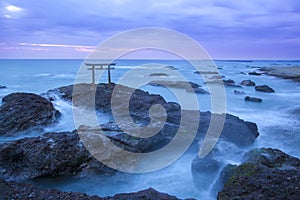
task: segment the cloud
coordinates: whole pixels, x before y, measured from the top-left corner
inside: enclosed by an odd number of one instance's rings
[[[78,0],[41,0],[37,1],[33,0],[22,1],[16,0],[1,0],[0,5],[0,42],[43,44],[65,44],[74,46],[73,50],[78,46],[95,46],[107,38],[117,33],[134,28],[147,27],[162,27],[174,29],[188,35],[208,47],[212,53],[220,51],[216,48],[232,48],[232,44],[243,45],[250,42],[263,45],[274,44],[274,41],[296,41],[300,33],[300,2],[296,0],[277,1],[271,0],[238,0],[203,0],[199,1],[189,0],[178,0],[166,1],[146,0],[142,1],[134,0],[115,0],[111,1],[99,0],[82,1]],[[78,50],[89,52],[86,48],[78,47]],[[251,48],[258,48],[254,44]],[[274,46],[270,45],[270,52]],[[54,48],[68,48],[62,46]]]
[[[10,12],[19,12],[23,10],[22,8],[12,5],[8,5],[7,7],[6,5],[6,10]]]

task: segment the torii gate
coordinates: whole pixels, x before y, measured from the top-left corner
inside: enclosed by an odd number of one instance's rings
[[[85,63],[85,65],[89,67],[89,66],[92,68],[87,68],[87,70],[92,70],[92,84],[94,87],[95,83],[95,70],[106,70],[107,68],[108,72],[108,82],[109,86],[111,83],[111,79],[110,70],[115,68],[111,68],[111,66],[115,66],[117,64],[115,63]],[[96,68],[98,66],[101,68]],[[105,67],[106,66],[108,67]]]

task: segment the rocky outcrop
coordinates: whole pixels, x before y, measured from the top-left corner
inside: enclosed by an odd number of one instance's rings
[[[78,134],[75,132],[62,132],[60,133],[47,133],[43,136],[30,138],[26,138],[10,142],[0,144],[0,173],[1,177],[19,179],[19,180],[28,179],[45,176],[74,175],[86,170],[102,173],[109,173],[114,171],[109,169],[93,158],[83,145],[79,138]]]
[[[46,94],[50,100],[56,96],[51,94],[57,94],[63,99],[70,102],[72,101],[76,103],[75,107],[79,106],[91,109],[95,109],[98,111],[104,112],[110,115],[112,110],[111,102],[113,93],[116,98],[114,102],[114,108],[119,115],[125,114],[126,115],[128,111],[134,122],[142,124],[146,124],[150,122],[149,113],[149,109],[154,105],[158,104],[165,108],[168,116],[169,117],[173,111],[180,111],[180,106],[175,103],[167,103],[160,95],[150,94],[146,92],[139,89],[135,89],[120,85],[116,86],[113,82],[111,85],[101,83],[95,86],[88,84],[80,84],[76,85],[76,90],[73,94],[73,85],[61,87],[53,90],[49,90]],[[91,99],[95,99],[94,105]],[[129,96],[128,94],[133,94]]]
[[[267,75],[278,77],[280,78],[293,80],[299,82],[300,82],[300,66],[287,66],[285,67],[266,67],[259,69],[262,71]]]
[[[178,81],[167,81],[160,80],[156,81],[152,81],[148,83],[149,85],[154,86],[164,87],[177,88],[186,90],[188,92],[193,92],[201,94],[208,94],[208,92],[201,88],[201,85],[192,82]]]
[[[218,173],[222,168],[224,159],[219,159],[228,155],[219,148],[231,148],[236,149],[236,147],[245,147],[251,145],[259,135],[258,130],[256,124],[242,120],[237,117],[227,114],[222,132],[218,142],[211,152],[207,156],[203,158],[196,157],[193,161],[191,166],[193,178],[196,186],[202,191],[208,190],[210,185],[215,180]],[[202,130],[204,123],[200,124],[200,134],[206,131]],[[201,112],[201,118],[207,117]],[[207,119],[203,120],[206,121]]]
[[[243,80],[240,84],[244,86],[255,86],[256,85],[255,82],[254,82],[250,80]]]
[[[0,199],[39,199],[48,200],[52,199],[59,200],[71,199],[78,200],[118,200],[125,199],[140,200],[144,199],[151,200],[179,200],[174,196],[172,196],[165,193],[161,193],[151,188],[134,193],[118,194],[112,197],[104,197],[102,198],[98,196],[90,196],[86,194],[82,193],[74,192],[64,192],[54,189],[43,189],[28,183],[19,183],[11,181],[6,181],[0,178]]]
[[[266,85],[259,85],[261,86],[256,86],[255,89],[257,91],[268,93],[273,93],[276,91],[270,87]]]
[[[247,96],[243,99],[246,101],[257,102],[258,103],[262,102],[262,99],[260,98]]]
[[[294,157],[288,155],[279,150],[267,148],[262,148],[260,149],[253,149],[244,156],[244,160],[242,164],[238,166],[232,165],[228,165],[223,171],[220,178],[224,186],[223,190],[219,192],[218,197],[219,200],[239,199],[299,199],[300,193],[300,160]]]
[[[0,107],[0,135],[9,135],[13,134],[17,132],[24,131],[28,129],[40,128],[51,124],[55,122],[59,116],[59,112],[54,108],[53,104],[46,99],[38,95],[30,93],[13,93],[6,96],[2,99],[3,103]]]

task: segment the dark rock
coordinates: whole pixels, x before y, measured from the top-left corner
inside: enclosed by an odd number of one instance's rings
[[[0,178],[0,199],[14,199],[18,200],[25,199],[23,200],[36,199],[45,200],[49,199],[63,200],[67,199],[86,200],[100,200],[104,199],[97,196],[89,196],[85,194],[81,193],[71,192],[64,192],[54,189],[43,189],[34,185],[26,183],[21,183],[10,181],[5,181],[4,179]]]
[[[6,96],[2,99],[3,103],[0,107],[0,135],[9,135],[13,134],[17,132],[24,131],[28,129],[40,128],[51,124],[55,122],[59,116],[59,112],[54,108],[53,104],[46,99],[38,95],[30,93],[13,93]]]
[[[240,85],[236,85],[235,82],[231,79],[227,79],[229,80],[223,80],[225,86],[236,87],[242,88],[241,87]]]
[[[227,79],[229,80],[224,80],[224,83],[227,84],[235,84],[235,82],[231,79]]]
[[[170,76],[168,74],[164,73],[153,73],[149,75],[150,77],[154,76],[163,77]]]
[[[256,86],[255,89],[257,91],[268,93],[274,93],[275,91],[275,90],[266,85],[262,85],[260,86]]]
[[[157,191],[152,188],[149,188],[149,189],[141,191],[134,193],[130,193],[118,194],[112,197],[107,197],[103,199],[108,200],[121,200],[125,199],[136,200],[144,200],[142,199],[149,200],[177,200],[179,199],[175,197],[165,193],[161,193]]]
[[[279,150],[267,148],[263,148],[259,149],[253,149],[244,156],[244,162],[238,166],[231,165],[226,167],[221,176],[222,182],[225,183],[222,191],[218,195],[218,200],[241,199],[299,199],[300,193],[300,181],[299,183],[300,175],[300,160],[294,157],[288,155]]]
[[[290,66],[288,67],[266,67],[259,69],[264,72],[265,72],[265,74],[272,76],[278,77],[280,78],[293,80],[299,82],[300,82],[300,66]]]
[[[1,85],[0,84],[0,89],[4,89],[8,87]]]
[[[237,90],[234,90],[234,94],[241,95],[247,94],[243,91]]]
[[[45,200],[50,199],[63,200],[67,199],[82,200],[120,200],[124,199],[139,200],[145,199],[150,200],[175,200],[179,199],[174,196],[169,195],[165,193],[161,193],[151,188],[134,193],[118,194],[112,197],[104,197],[102,198],[98,196],[90,196],[86,194],[82,193],[74,192],[64,192],[54,189],[44,189],[33,185],[28,183],[19,183],[11,181],[6,181],[0,178],[0,199],[43,199]]]
[[[176,67],[172,66],[166,66],[165,68],[172,70],[178,70]]]
[[[239,84],[246,86],[255,86],[256,85],[255,82],[254,82],[250,80],[244,80]]]
[[[107,168],[100,163],[96,166],[94,162],[95,160],[85,148],[79,138],[78,134],[75,132],[63,132],[61,133],[46,133],[44,136],[31,138],[26,138],[10,142],[0,144],[0,173],[1,177],[19,179],[25,179],[46,176],[73,175],[77,174],[85,168],[103,173],[112,172],[113,170]],[[89,166],[92,162],[93,166]]]
[[[216,71],[195,71],[194,74],[198,74],[202,75],[207,74],[220,74]]]
[[[256,102],[260,102],[258,103],[262,102],[262,99],[260,98],[254,97],[246,96],[244,100],[247,101]]]
[[[255,72],[250,72],[247,74],[252,75],[259,76],[263,74],[261,73],[260,73],[253,71]]]

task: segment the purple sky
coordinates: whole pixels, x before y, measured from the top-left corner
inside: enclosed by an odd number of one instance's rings
[[[84,58],[96,46],[104,40],[116,34],[133,28],[152,27],[161,27],[173,29],[191,37],[202,45],[214,59],[300,59],[300,0],[204,0],[167,0],[163,1],[151,0],[66,0],[1,0],[0,5],[0,58]]]

